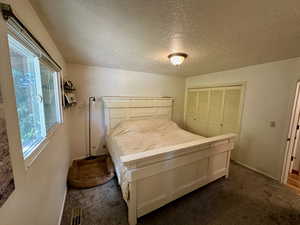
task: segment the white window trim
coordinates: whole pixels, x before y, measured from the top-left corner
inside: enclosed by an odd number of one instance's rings
[[[61,95],[62,97],[61,80],[61,74],[60,72],[56,72],[57,81],[56,84],[58,88],[57,95],[58,100],[57,102],[59,110],[58,109],[59,117],[58,123],[56,123],[53,127],[52,126],[44,138],[34,146],[31,148],[33,148],[30,155],[26,158],[25,159],[24,154],[23,157],[25,164],[25,169],[27,170],[31,167],[34,162],[47,146],[50,143],[52,138],[57,131],[62,125],[63,123],[63,111],[62,102]],[[22,149],[22,154],[23,154],[23,150]],[[20,145],[22,146],[21,142]]]
[[[52,138],[57,131],[61,126],[63,122],[63,111],[62,102],[61,95],[62,97],[61,82],[61,72],[57,71],[55,71],[55,75],[56,77],[55,81],[55,85],[57,89],[55,97],[57,101],[56,100],[58,109],[57,107],[58,120],[56,124],[47,131],[46,128],[42,129],[46,131],[45,136],[45,137],[39,141],[34,145],[30,147],[31,149],[30,154],[27,156],[24,155],[24,153],[21,141],[21,136],[19,126],[18,129],[20,139],[19,140],[21,148],[22,155],[24,162],[25,166],[25,170],[27,170],[31,167],[34,162],[47,146],[51,141]],[[16,38],[16,36],[10,32],[6,33],[12,35],[13,38]],[[35,68],[39,68],[39,61],[35,63],[38,64]],[[40,75],[40,71],[36,71],[36,74]],[[44,115],[44,110],[42,110],[42,115]],[[6,35],[7,39],[8,42],[8,35]],[[19,120],[18,122],[18,127],[19,125]],[[12,68],[9,69],[12,71]],[[43,90],[39,90],[40,92]],[[41,126],[45,126],[45,123],[44,125]],[[12,72],[11,75],[12,77]]]
[[[62,126],[63,122],[63,112],[62,101],[61,76],[61,72],[56,72],[56,77],[57,77],[56,81],[58,89],[57,94],[58,101],[57,102],[59,110],[58,109],[59,117],[58,123],[56,123],[53,127],[52,126],[44,138],[34,146],[32,147],[33,149],[28,157],[24,158],[24,154],[23,157],[25,164],[25,169],[27,170],[29,169],[40,154],[47,146],[50,142],[52,138],[59,128]],[[23,150],[22,153],[23,155]]]
[[[22,156],[24,163],[25,171],[31,167],[34,161],[38,158],[39,154],[43,151],[52,140],[51,140],[58,131],[58,129],[61,129],[64,120],[63,109],[63,100],[62,98],[63,90],[61,85],[62,81],[62,77],[61,68],[56,66],[54,67],[60,70],[56,72],[57,74],[57,86],[58,90],[57,93],[59,100],[58,104],[59,104],[58,112],[60,116],[57,122],[54,126],[50,128],[47,135],[34,146],[32,152],[29,156],[25,158],[23,152],[21,141],[21,137],[20,133],[18,117],[16,105],[15,106],[16,101],[9,101],[4,104],[8,104],[9,107],[0,106],[7,113],[13,113],[12,117],[8,115],[9,119],[8,126],[12,127],[7,131],[11,130],[18,133],[20,135],[16,135],[18,144],[15,146],[20,148],[18,150]],[[15,88],[14,87],[12,69],[10,65],[10,59],[8,41],[8,34],[11,34],[16,39],[15,32],[12,32],[12,26],[1,18],[0,19],[0,38],[1,52],[3,47],[4,47],[3,51],[4,55],[0,57],[0,63],[1,65],[0,72],[2,76],[2,71],[10,76],[5,76],[4,81],[7,85],[3,89],[4,95],[6,94],[11,97],[15,97],[15,91],[11,89]],[[34,48],[36,46],[30,46]],[[42,50],[38,50],[39,53]],[[51,63],[53,61],[50,59]]]
[[[51,141],[52,138],[62,124],[62,122],[59,122],[50,129],[46,137],[44,138],[38,143],[34,146],[32,147],[33,149],[28,157],[24,158],[24,155],[23,157],[25,164],[25,169],[28,170],[32,165],[36,159],[37,159],[41,152],[43,152],[43,151]],[[23,154],[23,151],[22,152]]]

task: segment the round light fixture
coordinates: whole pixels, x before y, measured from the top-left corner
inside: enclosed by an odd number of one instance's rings
[[[169,55],[168,56],[168,57],[170,61],[173,65],[177,66],[183,63],[185,59],[186,59],[188,55],[185,53],[173,53]]]

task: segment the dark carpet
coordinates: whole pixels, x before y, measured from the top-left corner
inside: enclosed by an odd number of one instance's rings
[[[222,178],[195,191],[177,200],[138,219],[138,225],[246,225],[300,225],[300,196],[285,186],[271,179],[256,173],[234,163],[231,163],[230,171],[230,175],[228,179]],[[127,225],[127,207],[121,196],[121,192],[116,180],[116,178],[101,186],[89,189],[82,190],[70,189],[68,191],[63,217],[61,225],[70,225],[71,214],[72,208],[77,207],[83,208],[83,221],[82,225]]]

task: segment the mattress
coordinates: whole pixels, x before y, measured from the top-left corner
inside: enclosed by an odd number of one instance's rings
[[[119,157],[151,150],[158,148],[176,145],[180,144],[205,138],[186,131],[180,128],[177,124],[170,120],[156,119],[148,119],[146,120],[130,120],[121,122],[107,135],[107,143],[110,154],[113,160],[117,175],[123,194],[124,199],[126,200],[128,196],[128,184],[126,176],[126,168],[122,164]]]

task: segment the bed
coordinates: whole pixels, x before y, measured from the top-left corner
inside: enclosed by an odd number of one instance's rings
[[[228,177],[229,169],[230,153],[234,146],[234,142],[235,134],[229,134],[208,138],[202,137],[186,131],[180,128],[177,124],[172,121],[173,104],[174,102],[172,98],[149,98],[127,97],[103,97],[107,148],[112,158],[124,200],[126,201],[128,208],[128,220],[130,225],[135,225],[138,218],[196,189],[224,176]]]

